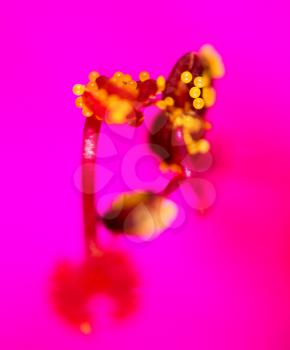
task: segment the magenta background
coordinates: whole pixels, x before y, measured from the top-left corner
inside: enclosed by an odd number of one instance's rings
[[[289,9],[286,1],[213,1],[193,2],[189,0],[169,1],[149,1],[142,3],[132,1],[76,2],[67,1],[35,2],[6,2],[1,5],[0,15],[1,41],[0,93],[1,100],[0,153],[1,168],[0,261],[1,266],[0,331],[0,348],[4,350],[37,349],[47,350],[110,349],[257,349],[290,350],[290,319],[289,196],[290,156],[289,87]],[[71,87],[76,82],[85,82],[89,71],[93,69],[109,74],[119,69],[135,74],[145,67],[155,76],[160,73],[167,74],[179,56],[208,42],[214,45],[223,56],[227,70],[226,77],[218,83],[218,102],[209,115],[215,126],[212,132],[216,165],[208,175],[217,190],[217,200],[206,216],[190,215],[180,230],[170,230],[153,242],[145,245],[121,242],[133,255],[144,282],[142,304],[139,311],[130,319],[121,323],[101,319],[99,329],[88,338],[72,330],[55,315],[48,301],[47,281],[56,261],[64,256],[76,260],[82,256],[81,216],[80,195],[73,183],[73,175],[79,164],[83,118],[75,107]]]

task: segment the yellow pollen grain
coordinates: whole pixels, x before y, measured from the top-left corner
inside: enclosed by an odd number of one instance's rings
[[[210,145],[208,141],[204,139],[200,139],[202,140],[199,140],[197,145],[199,152],[205,154],[203,153],[207,153],[210,149]]]
[[[167,106],[164,100],[159,100],[161,101],[156,102],[156,105],[158,108],[163,110],[166,109]]]
[[[83,94],[85,90],[85,86],[81,84],[76,84],[74,85],[72,90],[75,95],[79,96]]]
[[[88,117],[90,117],[94,114],[93,113],[88,107],[84,105],[82,111],[83,116]]]
[[[205,79],[201,76],[197,76],[194,80],[194,85],[199,88],[203,88],[205,85]]]
[[[171,97],[169,96],[165,98],[164,101],[167,106],[174,106],[174,99]]]
[[[183,115],[183,110],[180,108],[175,108],[171,114],[172,117],[175,118],[176,118]]]
[[[123,82],[125,83],[129,83],[132,79],[131,75],[127,74],[126,73],[123,77]]]
[[[190,144],[187,144],[187,149],[190,154],[193,155],[198,153],[198,148],[196,142],[194,142]]]
[[[96,80],[100,75],[98,72],[94,71],[93,71],[89,73],[89,79],[91,82],[95,82]]]
[[[167,172],[169,167],[168,166],[166,162],[161,162],[159,166],[160,171],[164,173]]]
[[[158,91],[164,91],[166,86],[166,79],[162,76],[158,76],[156,81],[158,89],[160,90]]]
[[[175,173],[182,174],[182,167],[180,165],[176,164],[171,164],[170,166],[170,170]]]
[[[201,90],[197,87],[192,87],[189,91],[189,95],[193,98],[198,98],[200,96],[201,92]]]
[[[190,129],[191,127],[193,118],[191,116],[187,115],[183,118],[184,122],[184,127]]]
[[[150,74],[148,72],[144,71],[142,71],[141,73],[140,71],[139,78],[141,82],[143,82],[149,79],[150,79]]]
[[[88,322],[84,322],[80,324],[80,330],[83,334],[87,335],[91,333],[92,329],[90,324]]]
[[[197,118],[194,118],[190,116],[186,116],[184,119],[184,127],[188,129],[189,132],[197,132],[201,129],[202,125],[201,120]]]
[[[183,136],[184,142],[187,146],[192,144],[194,142],[191,135],[188,131],[184,131]]]
[[[121,82],[123,79],[124,74],[123,73],[118,71],[117,73],[116,71],[111,79],[112,80],[116,82]]]
[[[225,70],[222,59],[218,52],[210,45],[205,45],[201,48],[200,53],[202,58],[208,63],[211,77],[214,78],[220,78],[224,75],[225,71]]]
[[[187,71],[184,71],[181,75],[181,81],[186,84],[187,84],[191,82],[193,77],[192,76],[191,72]]]
[[[109,122],[117,124],[121,124],[126,122],[126,118],[132,110],[132,106],[130,102],[126,100],[118,99],[112,104],[111,104],[109,113],[108,117]]]
[[[175,128],[183,126],[183,118],[179,116],[177,117],[176,117],[173,123],[173,124]]]
[[[214,88],[210,87],[206,87],[203,89],[203,93],[202,96],[205,102],[206,107],[210,107],[213,106],[216,100],[216,93]]]
[[[203,99],[201,98],[198,98],[194,99],[193,103],[193,107],[198,110],[202,109],[203,108],[205,104]]]
[[[76,98],[75,103],[76,107],[81,108],[83,107],[83,98],[80,96]]]
[[[86,85],[86,88],[89,90],[96,90],[97,88],[97,84],[95,82],[91,81]]]
[[[211,81],[210,82],[210,78],[207,74],[202,76],[204,84],[204,87],[208,87],[209,86]]]
[[[130,88],[135,89],[137,89],[137,82],[134,80],[130,80],[132,81],[128,82],[127,86]]]

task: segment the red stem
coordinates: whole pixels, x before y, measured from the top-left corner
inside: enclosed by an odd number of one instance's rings
[[[181,182],[185,180],[185,178],[183,174],[179,175],[177,175],[173,178],[171,179],[167,185],[159,194],[160,195],[164,196],[164,197],[168,196],[178,188]]]
[[[84,226],[85,246],[87,254],[90,256],[97,245],[97,223],[95,201],[95,176],[96,178],[95,169],[97,150],[98,136],[101,125],[101,122],[93,117],[91,117],[86,119],[83,135],[82,158],[82,184],[83,214]]]
[[[86,252],[88,256],[95,254],[98,248],[97,231],[97,214],[95,202],[96,192],[96,175],[95,170],[97,155],[97,149],[98,139],[101,123],[102,122],[93,117],[86,118],[83,134],[82,159],[82,188],[83,210],[84,231],[85,245]],[[175,190],[184,179],[184,175],[177,175],[170,181],[164,190],[159,193],[160,195],[167,196]]]

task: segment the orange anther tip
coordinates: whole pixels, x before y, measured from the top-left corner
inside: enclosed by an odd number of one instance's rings
[[[83,98],[80,96],[76,98],[75,103],[76,107],[81,108],[83,107]]]
[[[142,71],[141,73],[140,71],[139,78],[141,82],[143,82],[149,79],[150,78],[150,74],[148,72],[144,71]]]
[[[76,84],[74,85],[72,90],[75,95],[79,96],[83,94],[85,90],[85,89],[84,85],[80,84]]]
[[[90,72],[89,76],[89,80],[93,82],[97,81],[95,80],[101,75],[97,72],[95,71],[91,71],[93,72]]]

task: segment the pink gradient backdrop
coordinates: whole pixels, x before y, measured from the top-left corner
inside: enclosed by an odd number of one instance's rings
[[[1,47],[0,88],[1,106],[0,147],[1,174],[0,255],[1,272],[0,307],[0,350],[29,350],[146,349],[207,349],[290,350],[290,316],[289,199],[290,157],[289,87],[289,10],[287,1],[211,1],[195,2],[188,0],[170,1],[94,1],[78,2],[53,0],[49,2],[4,2],[0,9]],[[71,88],[74,83],[86,81],[88,72],[93,69],[109,74],[119,69],[134,74],[146,68],[154,75],[167,74],[179,56],[208,42],[214,45],[223,56],[227,70],[225,78],[218,82],[218,103],[208,114],[215,126],[211,134],[216,164],[206,176],[217,189],[217,200],[205,216],[190,214],[180,229],[170,230],[150,244],[140,245],[124,241],[120,243],[133,255],[143,280],[143,296],[139,312],[121,324],[101,316],[98,330],[88,338],[72,330],[55,315],[48,301],[48,277],[56,261],[64,256],[76,260],[82,256],[81,215],[80,195],[73,184],[73,174],[79,165],[83,118],[75,107]],[[117,179],[111,187],[117,191],[124,185]],[[128,147],[126,140],[116,137],[122,149]],[[117,169],[114,158],[105,165]]]

